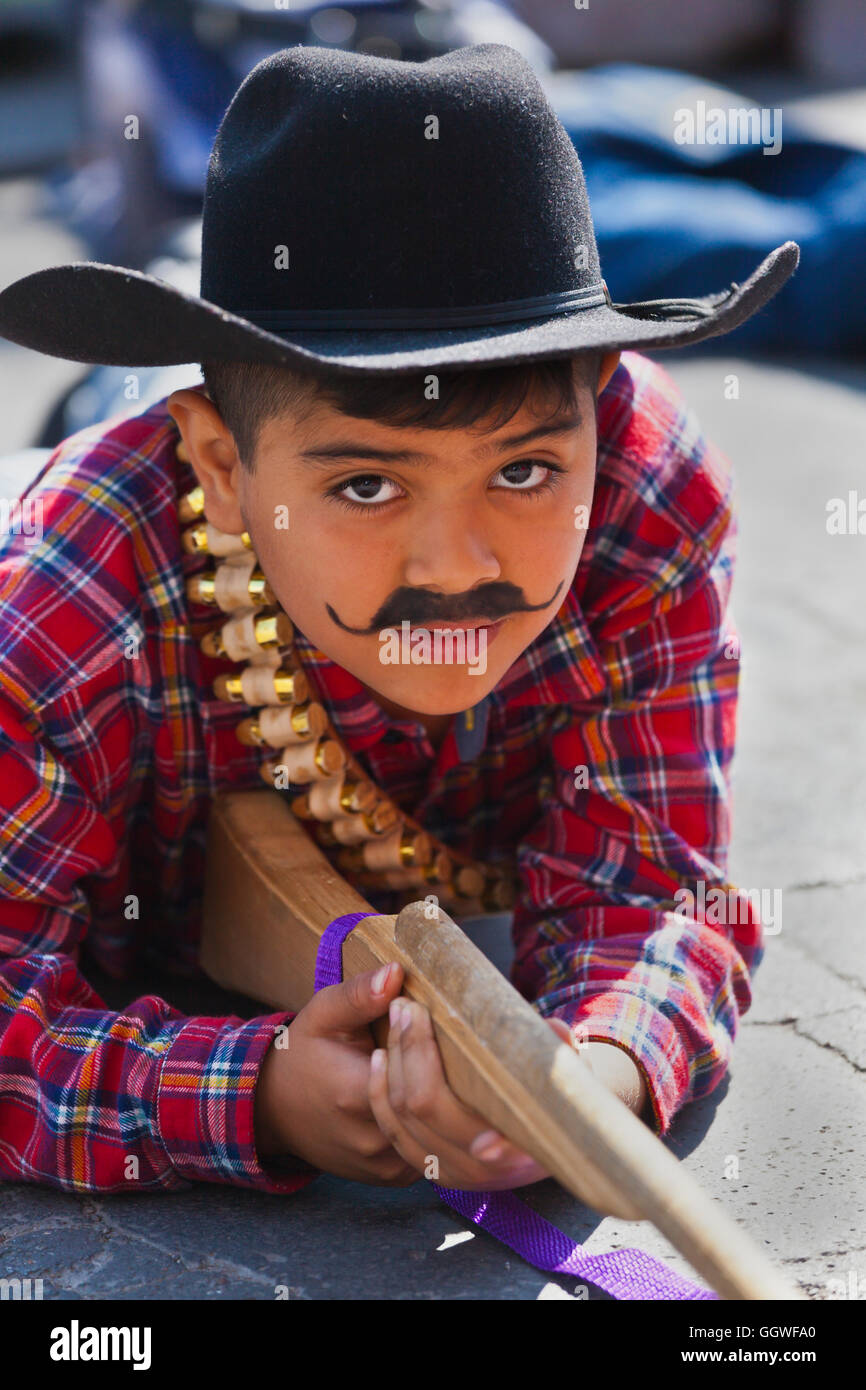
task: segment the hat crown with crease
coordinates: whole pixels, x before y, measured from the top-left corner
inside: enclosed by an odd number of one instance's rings
[[[254,310],[395,310],[461,308],[600,287],[601,275],[582,169],[576,152],[530,65],[511,47],[490,44],[461,49],[419,64],[321,48],[291,48],[262,61],[245,79],[223,117],[211,155],[203,211],[201,297],[249,317]]]

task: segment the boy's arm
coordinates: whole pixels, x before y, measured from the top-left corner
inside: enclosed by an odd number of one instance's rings
[[[727,1070],[738,1019],[751,1003],[749,974],[762,957],[761,929],[751,902],[725,878],[730,822],[730,764],[734,749],[740,650],[728,609],[736,530],[730,495],[693,470],[705,514],[702,543],[689,547],[670,525],[669,568],[678,582],[651,584],[627,568],[616,586],[616,603],[592,624],[592,637],[608,686],[591,706],[565,711],[552,739],[553,782],[544,817],[518,850],[523,890],[516,906],[514,983],[546,1016],[558,1016],[576,1029],[579,1041],[622,1047],[641,1071],[649,1095],[645,1118],[662,1135],[683,1103],[711,1092]],[[736,910],[713,915],[712,898],[674,899],[681,886],[695,890],[698,881],[725,889]],[[656,514],[652,540],[640,552],[645,562],[666,539]]]
[[[77,1191],[173,1190],[195,1180],[255,1187],[271,1192],[289,1193],[305,1185],[315,1173],[276,1176],[260,1167],[254,1142],[254,1098],[260,1065],[278,1026],[294,1016],[283,1012],[253,1019],[186,1017],[152,994],[137,999],[121,1012],[110,1012],[77,969],[78,946],[88,929],[89,909],[84,883],[109,875],[120,852],[110,825],[69,768],[44,740],[36,742],[8,702],[0,698],[0,1177]]]
[[[157,904],[167,886],[179,915],[185,880],[196,866],[195,846],[183,843],[206,801],[208,768],[201,730],[194,716],[196,667],[188,662],[174,494],[163,435],[148,412],[95,435],[82,431],[57,447],[36,483],[44,534],[35,548],[13,534],[0,545],[0,1177],[81,1191],[170,1190],[197,1179],[291,1193],[310,1179],[296,1174],[278,1179],[259,1165],[254,1138],[254,1099],[262,1060],[285,1013],[251,1019],[186,1017],[153,994],[137,998],[120,1012],[110,1011],[78,970],[78,948],[99,912],[103,947],[119,956],[133,941],[126,894],[145,887]],[[146,945],[150,915],[157,911],[142,902],[139,938]],[[172,943],[180,956],[193,946],[186,938]],[[107,932],[112,918],[118,923],[116,941]]]

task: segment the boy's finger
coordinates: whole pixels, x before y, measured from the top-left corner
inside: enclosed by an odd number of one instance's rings
[[[436,1150],[443,1160],[484,1163],[471,1148],[483,1135],[487,1138],[484,1147],[498,1145],[499,1155],[490,1167],[520,1168],[533,1161],[460,1102],[449,1086],[445,1076],[428,1011],[420,1004],[400,1000],[400,1009],[407,1011],[412,1023],[409,1028],[395,1035],[393,1059],[389,1045],[389,1099],[398,1119],[422,1148]]]
[[[451,1123],[459,1122],[461,1112],[465,1123],[464,1128],[472,1126],[472,1114],[462,1106],[448,1086],[428,1011],[423,1005],[400,999],[399,1004],[402,1012],[410,1018],[410,1027],[399,1034],[399,1074],[402,1086],[401,1100],[411,1114],[428,1125],[437,1128],[437,1119],[450,1119]],[[442,1102],[454,1102],[447,1106],[447,1116]]]
[[[391,999],[398,994],[403,982],[403,968],[398,962],[392,962],[372,971],[350,977],[341,983],[323,988],[315,994],[307,1007],[314,1015],[316,1032],[328,1034],[354,1032],[367,1026],[386,1012]]]
[[[574,1044],[574,1038],[570,1029],[563,1019],[556,1017],[550,1017],[545,1020],[550,1027],[566,1042],[573,1046]]]
[[[389,1028],[387,1041],[388,1081],[388,1096],[391,1109],[398,1115],[403,1111],[405,1100],[405,1089],[401,1046],[402,1020],[407,1004],[405,999],[401,998],[391,1002],[389,1010]]]
[[[423,1172],[426,1158],[423,1149],[401,1123],[391,1105],[389,1091],[389,1055],[386,1049],[376,1049],[371,1057],[368,1090],[368,1101],[375,1120],[384,1137],[403,1159],[407,1163],[419,1172]]]

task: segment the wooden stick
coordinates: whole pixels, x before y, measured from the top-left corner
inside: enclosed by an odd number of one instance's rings
[[[433,918],[421,900],[404,908],[397,917],[373,915],[360,922],[343,945],[345,977],[397,959],[405,970],[404,994],[428,1007],[448,1083],[460,1100],[538,1161],[578,1198],[588,1184],[599,1206],[632,1220],[650,1219],[712,1287],[727,1299],[802,1299],[753,1242],[707,1196],[654,1133],[611,1093],[440,909]],[[338,915],[372,910],[363,898],[334,870],[291,813],[284,799],[268,792],[234,792],[215,799],[209,830],[201,959],[205,972],[220,984],[276,1008],[299,1011],[312,996],[316,953],[323,928]],[[384,1043],[389,1023],[385,1017],[372,1027],[379,1044]]]

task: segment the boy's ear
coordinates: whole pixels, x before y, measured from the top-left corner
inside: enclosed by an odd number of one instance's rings
[[[191,465],[203,490],[206,518],[218,529],[231,534],[241,534],[246,528],[240,509],[239,491],[242,468],[233,437],[212,401],[200,392],[190,389],[181,389],[170,393],[167,402],[167,410],[174,420],[189,454]]]
[[[621,351],[615,351],[603,354],[600,365],[598,383],[595,395],[600,396],[617,368],[621,358]]]

